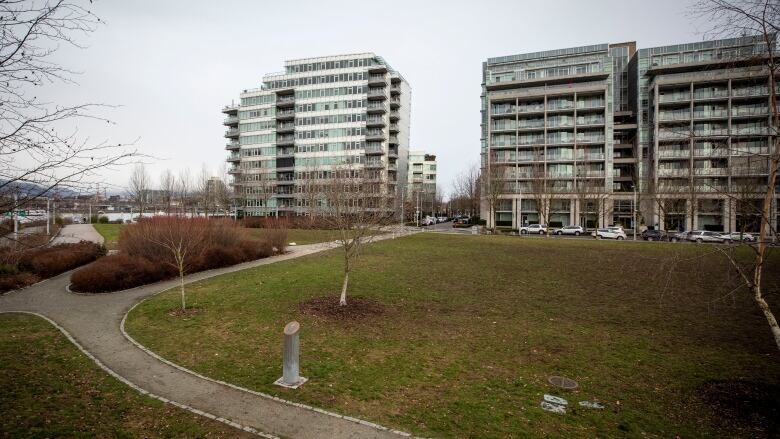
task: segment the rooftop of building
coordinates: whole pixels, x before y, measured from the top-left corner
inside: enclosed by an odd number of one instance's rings
[[[608,51],[610,44],[600,44],[574,47],[536,52],[526,53],[488,58],[487,64],[491,65],[548,58],[553,58],[567,56],[588,54]]]

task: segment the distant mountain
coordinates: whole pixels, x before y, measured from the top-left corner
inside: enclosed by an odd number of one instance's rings
[[[3,187],[2,192],[11,195],[15,192],[22,196],[32,196],[40,194],[40,196],[55,196],[55,194],[61,197],[69,197],[79,195],[78,192],[65,188],[58,188],[46,191],[42,194],[40,192],[45,190],[45,186],[34,183],[19,181],[14,181],[9,185]],[[0,184],[1,186],[9,181],[0,179]]]

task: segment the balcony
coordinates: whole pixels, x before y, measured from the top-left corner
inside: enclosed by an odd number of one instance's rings
[[[368,143],[370,144],[366,144],[365,150],[365,154],[368,155],[379,155],[384,154],[384,150],[381,144],[374,144]]]
[[[657,172],[659,177],[687,177],[690,175],[689,168],[659,168]]]
[[[276,101],[276,106],[279,108],[287,107],[291,107],[294,106],[295,102],[295,97],[291,95],[292,96],[277,96]]]
[[[368,117],[366,120],[366,126],[369,127],[381,127],[385,126],[385,121],[383,117]]]
[[[293,119],[294,117],[295,111],[291,109],[289,110],[277,110],[276,113],[276,119],[279,120],[286,120]]]
[[[728,168],[724,167],[719,167],[699,168],[693,167],[694,175],[699,176],[723,176],[728,175]]]
[[[228,170],[228,173],[232,175],[237,175],[242,173],[242,171],[239,167],[235,166]]]
[[[658,118],[659,122],[687,121],[690,120],[690,111],[687,110],[683,112],[659,112]]]
[[[389,163],[387,166],[387,170],[390,171],[397,171],[398,169],[397,163]]]
[[[659,103],[665,104],[666,103],[679,103],[686,102],[690,101],[690,97],[691,97],[689,92],[685,93],[681,93],[659,94]]]
[[[690,158],[690,151],[686,150],[658,150],[658,158]]]
[[[763,87],[760,86],[756,87],[752,87],[732,88],[732,97],[738,97],[736,98],[745,97],[758,97],[767,96],[769,93],[768,87]]]
[[[370,100],[383,100],[387,98],[385,91],[383,88],[369,88],[367,92],[367,98]]]
[[[694,119],[707,119],[728,118],[728,111],[725,109],[716,109],[718,110],[704,111],[694,111]]]
[[[728,128],[723,128],[717,129],[708,129],[698,130],[694,129],[694,137],[707,137],[728,136]]]
[[[385,137],[384,132],[381,130],[368,130],[365,137],[366,141],[384,141]]]
[[[234,154],[230,154],[226,159],[227,162],[232,163],[240,162],[240,154],[236,153],[232,153]]]
[[[228,117],[224,119],[223,124],[229,126],[236,125],[240,122],[238,116],[228,116]]]
[[[605,136],[601,135],[602,136],[586,136],[578,135],[581,133],[578,133],[576,140],[577,143],[601,143],[605,142]]]
[[[400,107],[401,103],[401,102],[400,98],[394,97],[390,99],[390,108],[392,109],[396,109]]]
[[[718,149],[710,148],[694,148],[694,157],[725,157],[729,154],[726,148],[716,148]]]
[[[554,111],[573,110],[575,106],[574,101],[548,101],[547,106],[547,111]]]
[[[544,105],[540,103],[540,104],[519,105],[516,109],[518,113],[541,113],[545,111]],[[513,113],[515,111],[509,111]]]
[[[504,115],[515,114],[517,110],[514,105],[493,105],[491,111],[491,115],[495,116],[498,115]]]
[[[276,127],[276,132],[279,133],[290,132],[294,132],[295,126],[295,124],[291,122],[287,123],[278,123]]]
[[[385,163],[381,160],[366,160],[364,163],[364,167],[367,169],[382,169],[385,167]]]
[[[389,131],[392,133],[395,132],[395,133],[399,132],[399,125],[396,123],[391,123],[389,127]]]
[[[225,137],[228,138],[238,138],[239,134],[239,129],[237,128],[229,128],[225,133]]]
[[[600,109],[605,107],[605,99],[589,99],[587,100],[578,100],[576,104],[577,109],[579,110],[596,109]]]
[[[370,114],[384,113],[388,110],[385,104],[381,102],[370,102],[367,106],[367,113]]]
[[[277,146],[294,145],[294,142],[295,136],[277,136],[276,141]]]
[[[768,167],[764,164],[757,164],[754,166],[740,166],[731,168],[731,174],[735,176],[759,176],[768,174]]]
[[[232,141],[231,141],[226,144],[226,150],[238,150],[240,147],[240,143],[236,140]]]
[[[577,160],[582,161],[601,161],[605,159],[605,157],[604,153],[590,153],[588,154],[578,154],[576,157]]]
[[[585,170],[581,172],[580,172],[578,176],[582,178],[601,178],[605,177],[605,170],[601,169],[602,170]]]
[[[764,136],[768,135],[768,129],[765,127],[746,127],[732,126],[732,134],[740,136]]]
[[[388,157],[391,158],[397,158],[398,156],[398,152],[397,148],[393,147],[390,147],[388,151]]]
[[[397,111],[391,111],[389,115],[389,118],[391,122],[397,122],[400,118],[400,113]]]
[[[232,105],[227,105],[222,109],[222,113],[223,113],[230,115],[232,114],[236,116],[240,105],[236,104],[230,104]]]
[[[694,91],[694,99],[698,101],[705,100],[719,99],[723,99],[728,98],[729,94],[727,89],[719,89],[717,90],[706,90]]]
[[[389,138],[389,143],[392,144],[398,144],[399,142],[399,140],[397,136],[393,135],[392,134]]]
[[[390,87],[391,96],[392,95],[398,95],[402,92],[401,91],[400,85],[395,85],[395,84]]]
[[[385,86],[387,82],[386,76],[383,74],[370,74],[368,80],[368,85],[371,86]]]
[[[769,109],[765,107],[764,108],[758,107],[732,107],[732,116],[737,117],[769,117]]]
[[[604,125],[605,121],[604,117],[577,117],[577,126],[597,126]]]

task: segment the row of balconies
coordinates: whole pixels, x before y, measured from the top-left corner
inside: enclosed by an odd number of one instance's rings
[[[587,100],[579,100],[575,102],[574,100],[548,100],[546,108],[543,102],[527,104],[499,106],[493,106],[492,115],[502,115],[520,113],[535,113],[547,111],[561,111],[578,109],[582,110],[589,109],[599,109],[605,106],[605,99],[589,99]]]
[[[733,88],[731,92],[731,97],[755,97],[768,96],[769,92],[768,87],[762,86],[750,87]],[[667,103],[686,102],[691,100],[691,93],[688,91],[681,92],[665,93],[659,95],[659,103]],[[727,90],[718,90],[710,92],[694,93],[694,100],[701,100],[724,99],[728,98],[729,94]]]
[[[768,154],[768,148],[753,148],[741,150],[740,149],[732,148],[731,155],[727,148],[722,148],[718,149],[693,149],[693,157],[726,157],[730,155],[737,156],[750,156]],[[662,149],[658,151],[658,158],[691,158],[691,153],[689,149],[677,149],[665,150]]]
[[[606,158],[603,153],[591,153],[589,154],[583,154],[575,155],[567,154],[555,155],[555,154],[546,156],[547,161],[572,162],[579,161],[602,161]],[[492,161],[503,164],[527,162],[545,162],[545,155],[524,155],[520,154],[514,159],[497,157]]]
[[[698,137],[716,137],[733,135],[736,136],[765,136],[769,135],[769,130],[765,127],[751,127],[741,128],[732,126],[731,131],[727,128],[702,130],[695,130],[691,133],[684,130],[659,130],[658,135],[658,140],[680,140]]]
[[[758,176],[768,174],[768,167],[763,165],[758,166],[742,167],[691,167],[675,168],[658,168],[657,173],[657,177],[688,177],[692,175],[699,176],[750,176],[754,175]]]
[[[729,118],[729,113],[733,117],[768,117],[769,108],[737,107],[733,107],[730,112],[726,108],[706,111],[694,111],[693,115],[693,119]],[[690,111],[663,112],[659,112],[658,118],[659,122],[682,121],[690,120],[691,116]]]

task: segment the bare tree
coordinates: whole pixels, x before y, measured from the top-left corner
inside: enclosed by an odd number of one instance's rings
[[[696,5],[698,14],[712,25],[711,32],[721,35],[738,36],[747,35],[756,35],[763,41],[765,52],[760,59],[768,77],[771,126],[769,127],[773,142],[769,156],[769,169],[766,186],[762,188],[759,236],[757,242],[748,246],[754,251],[753,263],[746,265],[741,263],[736,255],[720,249],[738,272],[743,282],[766,319],[779,350],[780,350],[780,327],[774,314],[765,298],[763,286],[763,274],[767,259],[771,234],[777,235],[777,231],[772,229],[771,213],[780,161],[780,113],[778,109],[777,80],[778,63],[775,55],[776,37],[780,29],[780,2],[776,0],[703,0]]]
[[[176,198],[178,201],[182,215],[186,214],[188,204],[190,203],[192,188],[192,178],[189,169],[186,168],[180,171],[176,183]]]
[[[530,183],[530,197],[534,200],[540,223],[545,225],[547,230],[546,235],[550,237],[550,227],[551,205],[556,190],[553,186],[553,182],[549,181],[546,165],[540,158],[544,156],[541,153],[541,148],[535,152],[537,158],[531,166],[532,177]]]
[[[130,178],[128,191],[131,197],[138,208],[139,213],[142,217],[145,208],[149,200],[150,184],[150,177],[143,163],[137,163],[134,167]]]
[[[186,311],[186,297],[184,285],[184,276],[200,255],[205,247],[201,241],[206,236],[207,226],[202,223],[203,219],[195,218],[171,217],[158,217],[153,220],[155,232],[147,234],[149,242],[161,247],[170,253],[172,259],[165,262],[177,270],[180,280],[181,310]]]
[[[176,180],[170,169],[166,169],[160,176],[160,186],[161,200],[166,214],[170,215],[171,211],[171,208],[176,188]]]
[[[206,218],[208,219],[209,215],[210,209],[214,203],[214,197],[213,184],[211,181],[211,174],[207,166],[203,164],[200,172],[196,181],[196,190],[199,202],[198,203],[201,207]]]
[[[457,176],[454,182],[454,192],[460,197],[467,201],[469,214],[472,216],[477,216],[479,211],[479,203],[481,198],[480,177],[480,169],[478,165],[474,164]]]
[[[56,63],[55,54],[61,46],[80,47],[76,37],[88,35],[96,29],[101,20],[76,1],[54,1],[39,2],[21,1],[0,1],[0,140],[0,211],[9,211],[23,207],[37,198],[52,192],[54,188],[79,192],[100,180],[99,170],[131,162],[137,151],[120,144],[94,143],[79,138],[77,129],[65,133],[75,121],[87,119],[110,122],[92,113],[106,105],[86,104],[67,106],[47,101],[40,96],[45,85],[60,83],[73,83],[74,72]]]
[[[393,222],[393,200],[388,195],[372,190],[373,186],[365,180],[363,170],[352,165],[344,165],[333,168],[327,180],[320,186],[324,203],[321,219],[329,228],[337,230],[339,234],[338,243],[343,251],[344,263],[344,278],[339,302],[342,307],[347,304],[347,295],[350,272],[364,245],[372,240],[376,233]]]
[[[500,199],[505,192],[506,167],[496,163],[493,163],[482,181],[484,186],[482,193],[486,201],[488,208],[488,218],[486,218],[486,223],[489,229],[495,230],[496,226],[496,211]]]

